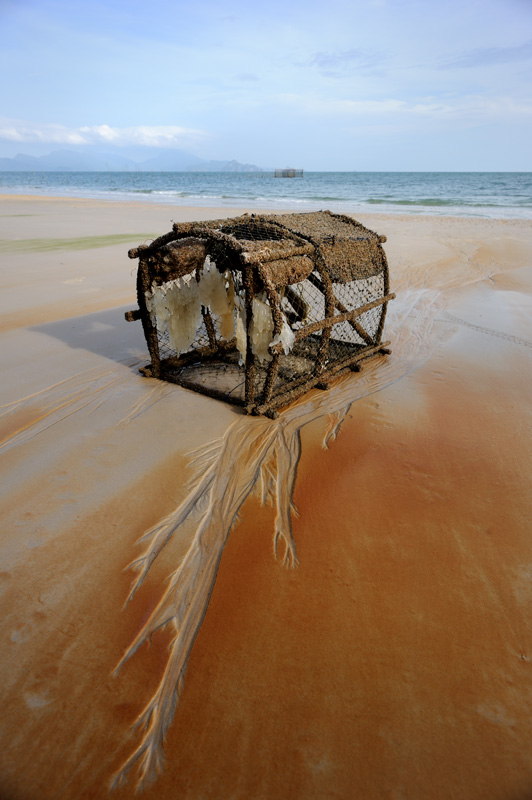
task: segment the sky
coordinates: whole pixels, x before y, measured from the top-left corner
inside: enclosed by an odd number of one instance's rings
[[[205,159],[236,160],[269,168],[291,166],[312,170],[532,171],[532,0],[225,0],[0,0],[0,158],[19,154],[42,155],[58,149],[80,150],[88,147],[149,158],[153,148],[178,148]]]

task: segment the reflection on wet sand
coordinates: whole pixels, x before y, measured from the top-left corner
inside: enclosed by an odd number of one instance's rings
[[[529,222],[375,216],[364,223],[385,233],[395,299],[387,316],[386,337],[392,341],[392,355],[287,409],[276,422],[237,417],[231,406],[137,375],[147,356],[141,331],[121,321],[131,302],[131,265],[122,246],[80,252],[65,265],[52,253],[18,253],[9,257],[9,283],[0,296],[10,324],[3,332],[0,413],[3,503],[0,574],[2,644],[0,796],[8,798],[83,800],[107,797],[110,780],[152,730],[161,734],[164,708],[153,706],[147,730],[129,732],[165,678],[164,701],[172,702],[181,667],[188,663],[185,686],[168,734],[165,771],[143,796],[150,798],[249,798],[396,797],[475,800],[530,796],[532,739],[531,626],[532,591],[530,402],[531,378],[532,229]],[[79,236],[138,230],[158,230],[176,209],[54,201],[8,200],[17,212],[33,209],[32,236]],[[112,672],[167,591],[169,574],[175,591],[160,616],[171,621],[112,678]],[[134,541],[184,501],[189,511],[152,563],[145,556],[155,540]],[[132,576],[122,570],[137,555],[150,569],[126,611],[121,612]],[[300,566],[287,571],[273,560],[271,540],[276,531],[279,560],[284,558],[291,517]],[[131,798],[145,749],[112,797]],[[214,558],[223,549],[211,597],[207,577],[194,571],[209,563],[200,545]],[[211,441],[196,458],[192,472],[186,466],[186,454]],[[279,478],[297,464],[296,488]],[[164,743],[153,736],[150,750],[162,759]],[[12,237],[15,217],[3,217],[6,238]],[[180,610],[190,628],[177,630],[173,619]],[[185,616],[188,599],[199,602],[195,618]],[[254,493],[280,510],[261,509]],[[300,509],[300,520],[290,511],[290,496]],[[209,605],[194,643],[194,626]],[[230,527],[240,503],[241,524]],[[184,487],[193,471],[197,484]]]

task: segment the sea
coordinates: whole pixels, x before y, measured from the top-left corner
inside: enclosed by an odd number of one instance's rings
[[[111,172],[0,172],[0,194],[23,194],[77,197],[121,201],[138,201],[170,204],[178,206],[233,207],[249,209],[310,211],[323,209],[354,214],[368,212],[513,219],[532,219],[532,172],[305,172],[301,178],[276,178],[273,172],[168,172],[116,171]]]

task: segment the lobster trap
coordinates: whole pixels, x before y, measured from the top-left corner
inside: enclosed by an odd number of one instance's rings
[[[249,215],[212,221],[174,224],[172,231],[150,243],[129,251],[129,258],[139,258],[137,281],[138,310],[125,313],[128,320],[141,319],[152,363],[140,371],[146,375],[168,381],[245,408],[248,413],[276,416],[278,409],[313,387],[327,389],[330,380],[348,370],[358,371],[366,358],[390,352],[382,338],[387,304],[395,295],[389,293],[389,273],[382,243],[387,240],[347,216],[324,211],[303,214]]]

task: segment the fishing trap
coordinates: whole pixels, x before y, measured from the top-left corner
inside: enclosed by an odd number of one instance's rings
[[[382,337],[388,302],[396,296],[389,293],[389,272],[382,244],[387,240],[349,217],[327,211],[273,215],[249,215],[203,222],[175,223],[171,232],[129,251],[129,258],[139,258],[137,277],[138,309],[125,314],[127,321],[141,319],[151,361],[141,372],[240,406],[250,413],[275,417],[279,409],[313,387],[327,390],[330,380],[348,370],[359,371],[365,358],[391,352]]]

